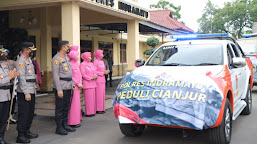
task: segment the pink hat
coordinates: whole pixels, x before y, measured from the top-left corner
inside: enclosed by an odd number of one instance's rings
[[[94,52],[94,56],[98,59],[99,57],[103,52],[103,50],[97,50]]]
[[[72,46],[70,47],[71,51],[78,51],[78,46]]]

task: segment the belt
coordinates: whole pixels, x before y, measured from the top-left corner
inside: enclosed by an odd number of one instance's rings
[[[60,80],[67,81],[72,81],[72,78],[60,78]]]
[[[36,82],[36,79],[26,79],[26,82]]]
[[[10,86],[0,86],[1,91],[2,90],[6,90],[10,89]]]

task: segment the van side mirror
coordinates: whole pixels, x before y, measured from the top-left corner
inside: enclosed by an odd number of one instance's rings
[[[232,61],[232,65],[237,68],[244,67],[246,64],[246,62],[245,58],[233,58]]]
[[[143,66],[145,64],[145,60],[143,59],[137,59],[139,60],[135,60],[135,66],[138,67]]]

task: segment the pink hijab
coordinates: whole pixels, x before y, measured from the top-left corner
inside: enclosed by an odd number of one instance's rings
[[[71,51],[78,51],[78,46],[72,46],[70,47]]]
[[[84,52],[81,56],[82,59],[87,62],[91,62],[86,59],[90,56],[91,56],[91,52]]]
[[[103,52],[103,50],[97,50],[94,52],[94,56],[99,60],[100,60],[100,57],[99,57]]]
[[[71,46],[70,48],[71,50],[69,54],[67,55],[71,61],[72,60],[77,61],[78,56],[79,54],[78,50],[78,46]]]

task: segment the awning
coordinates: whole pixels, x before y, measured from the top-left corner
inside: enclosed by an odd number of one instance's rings
[[[147,34],[162,33],[175,34],[184,33],[183,31],[173,30],[159,25],[148,21],[140,21],[139,24],[139,32],[143,34]],[[88,27],[97,27],[101,30],[109,30],[122,31],[127,32],[127,23],[110,23],[106,24],[99,24],[85,25]]]

